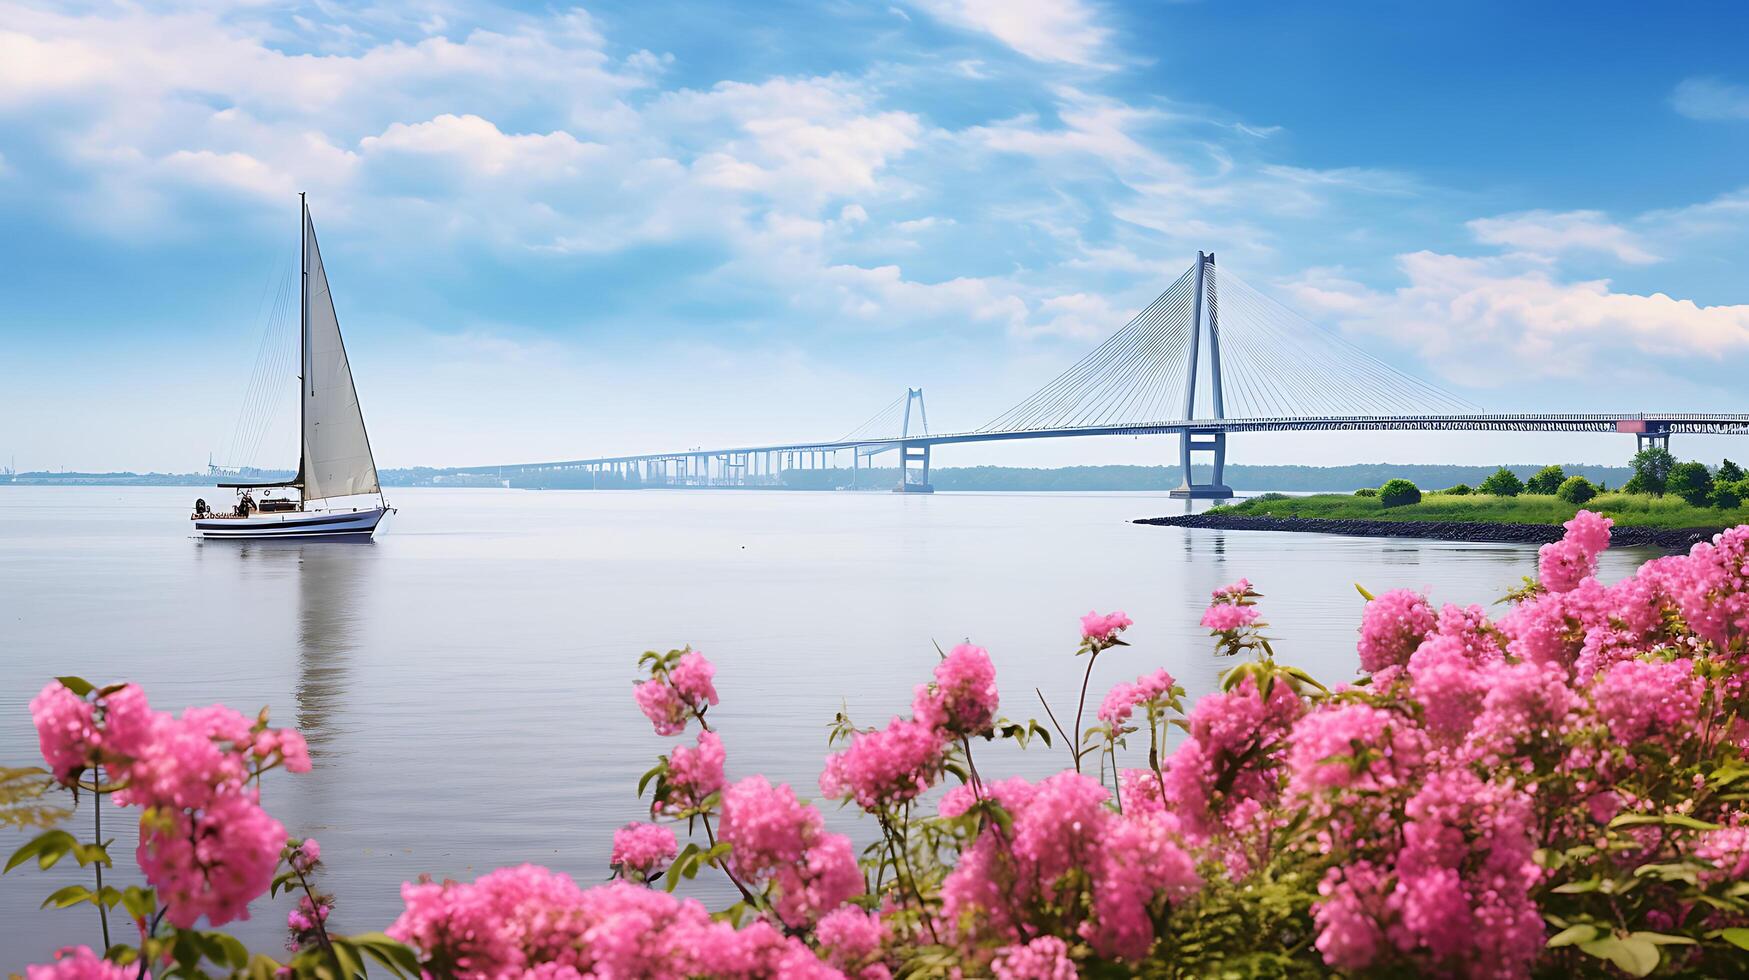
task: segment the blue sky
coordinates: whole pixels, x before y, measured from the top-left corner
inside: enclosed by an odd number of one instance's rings
[[[227,449],[257,347],[261,293],[296,261],[296,191],[308,190],[380,464],[471,464],[839,434],[910,385],[925,387],[936,429],[973,428],[1020,400],[1124,322],[1208,248],[1245,280],[1393,363],[1493,410],[1749,410],[1749,57],[1749,12],[1734,4],[1689,3],[1648,17],[1644,5],[1115,3],[977,0],[793,3],[603,3],[579,7],[445,3],[0,3],[0,455],[28,468],[188,469]],[[1246,462],[1617,460],[1632,448],[1624,438],[1391,435],[1236,439],[1232,458]],[[955,448],[936,464],[1158,462],[1173,454],[1162,439]],[[277,427],[249,463],[290,461],[290,425]],[[1675,448],[1713,460],[1735,443],[1692,438]],[[288,381],[279,414],[296,415]]]

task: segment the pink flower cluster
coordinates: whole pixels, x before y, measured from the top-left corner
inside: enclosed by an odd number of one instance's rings
[[[420,882],[403,885],[404,910],[387,932],[417,949],[428,975],[467,980],[508,980],[525,977],[634,977],[669,980],[700,976],[739,978],[772,977],[835,978],[843,975],[818,959],[803,943],[760,919],[741,929],[713,919],[700,903],[622,881],[583,890],[568,877],[530,864],[494,871],[469,884]]]
[[[1068,946],[1061,938],[1045,935],[1026,943],[1007,946],[1000,950],[993,964],[993,971],[997,980],[1077,980],[1079,972],[1068,954]]]
[[[690,651],[679,658],[671,669],[658,669],[656,677],[634,684],[634,697],[640,709],[651,722],[657,734],[665,736],[680,734],[694,714],[701,714],[709,706],[719,704],[719,697],[714,685],[714,665],[698,651]]]
[[[133,684],[101,691],[87,700],[58,681],[49,684],[30,704],[43,754],[60,779],[69,782],[78,769],[102,765],[118,803],[145,809],[136,859],[173,925],[190,929],[203,915],[213,926],[248,917],[248,903],[268,889],[286,838],[284,827],[262,810],[248,781],[254,773],[280,765],[293,772],[306,772],[312,767],[305,742],[296,731],[271,729],[224,706],[187,709],[180,718],[150,709],[143,693]]]
[[[1176,681],[1163,667],[1153,673],[1139,677],[1133,682],[1120,682],[1109,691],[1098,710],[1098,717],[1115,729],[1126,723],[1136,707],[1153,702],[1165,701],[1173,695]]]
[[[698,735],[694,746],[676,746],[669,755],[665,794],[653,803],[653,811],[675,813],[700,806],[710,795],[719,791],[726,785],[725,769],[726,751],[720,737],[715,732],[705,731]]]
[[[787,785],[772,786],[763,776],[753,776],[735,783],[724,794],[719,835],[732,849],[730,860],[736,872],[751,880],[769,883],[775,892],[775,906],[782,920],[793,926],[808,924],[864,890],[864,881],[847,836],[826,832],[822,815],[814,807],[801,803]]]
[[[846,904],[821,918],[814,933],[829,963],[847,975],[864,980],[890,980],[891,971],[883,961],[883,949],[892,939],[890,929],[880,916]]]
[[[1091,611],[1081,618],[1083,640],[1097,647],[1111,645],[1116,638],[1116,634],[1126,629],[1134,623],[1122,610],[1099,615],[1096,611]]]
[[[926,791],[940,778],[949,744],[954,739],[991,733],[999,703],[994,667],[985,649],[963,643],[955,647],[934,669],[935,683],[916,688],[912,718],[894,718],[886,728],[853,735],[849,748],[829,757],[819,781],[822,792],[830,798],[854,798],[861,807],[872,811],[887,803],[904,803]]]
[[[1109,792],[1090,776],[1064,771],[1035,785],[1018,778],[989,785],[986,791],[1014,817],[1009,834],[986,826],[942,883],[942,922],[958,929],[962,940],[973,943],[992,938],[1011,942],[1046,925],[1043,909],[1073,902],[1063,882],[1072,871],[1083,870],[1092,874],[1092,907],[1074,928],[1103,956],[1143,957],[1154,936],[1153,910],[1161,903],[1176,903],[1195,891],[1199,883],[1192,858],[1178,844],[1175,821],[1164,813],[1116,813],[1109,805]]]
[[[1200,624],[1215,633],[1231,633],[1251,626],[1257,622],[1260,616],[1259,610],[1248,601],[1255,594],[1248,579],[1242,578],[1231,584],[1213,590],[1210,603],[1201,618]]]
[[[1435,628],[1435,614],[1427,600],[1411,590],[1399,589],[1383,593],[1370,601],[1364,609],[1358,647],[1361,670],[1375,674],[1389,667],[1406,665],[1411,653]]]
[[[137,977],[150,980],[151,974],[136,967],[125,967],[111,963],[101,958],[87,946],[64,948],[56,952],[54,962],[47,965],[35,965],[26,967],[25,980],[133,980]]]
[[[1613,520],[1583,509],[1564,525],[1566,532],[1562,540],[1542,546],[1539,552],[1539,575],[1542,585],[1551,592],[1564,593],[1577,588],[1582,581],[1595,573],[1597,556],[1608,547]]]
[[[985,649],[968,644],[961,644],[954,647],[934,669],[934,684],[918,686],[913,702],[913,716],[919,722],[951,737],[983,735],[990,731],[995,721],[999,698],[994,665]]]
[[[634,872],[641,876],[648,876],[657,866],[674,858],[678,851],[677,839],[672,830],[662,825],[647,822],[629,824],[616,831],[613,840],[610,864],[623,872]]]
[[[1164,797],[1187,833],[1204,839],[1226,828],[1240,828],[1253,824],[1259,808],[1273,803],[1279,796],[1281,779],[1277,765],[1291,727],[1306,709],[1302,699],[1287,683],[1275,683],[1266,699],[1252,678],[1246,677],[1230,691],[1206,695],[1192,707],[1189,717],[1190,735],[1166,761],[1163,775]]]

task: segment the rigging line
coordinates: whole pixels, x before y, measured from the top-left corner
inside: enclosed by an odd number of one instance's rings
[[[849,441],[854,438],[867,434],[865,430],[871,425],[886,415],[893,412],[900,402],[910,397],[909,392],[894,399],[878,410],[864,422],[836,441],[842,442]]]
[[[1366,414],[1372,414],[1375,405],[1383,408],[1385,414],[1418,409],[1425,405],[1429,393],[1412,385],[1405,384],[1406,379],[1382,364],[1365,360],[1358,361],[1340,360],[1334,352],[1328,349],[1321,349],[1319,353],[1325,364],[1338,363],[1347,388],[1357,391],[1355,404],[1366,406]],[[1272,324],[1284,331],[1298,325],[1281,310],[1266,306]],[[1310,337],[1319,338],[1320,334],[1311,334]]]
[[[1114,359],[1131,360],[1140,352],[1145,339],[1143,330],[1175,305],[1182,291],[1181,283],[1174,283],[1173,287],[1164,292],[1137,316],[1125,330],[1125,342],[1121,345],[1113,345],[1104,358],[1088,362],[1082,378],[1075,379],[1076,383],[1091,388],[1105,382],[1108,386],[1112,372],[1111,363]],[[1062,412],[1073,412],[1085,399],[1087,391],[1068,391],[1058,399],[1057,409]],[[1094,371],[1104,372],[1105,377],[1093,376]]]
[[[233,456],[227,463],[245,466],[250,460],[238,458],[238,454],[247,452],[250,444],[255,441],[260,409],[278,351],[273,342],[277,334],[278,312],[283,300],[285,284],[283,277],[280,290],[276,293],[273,307],[265,320],[256,359],[239,413],[233,445],[229,450]]]
[[[983,425],[978,431],[1014,431],[1022,427],[1019,423],[1037,422],[1042,411],[1048,411],[1063,400],[1089,373],[1104,365],[1110,358],[1115,347],[1125,343],[1130,324],[1125,326],[1073,365],[1022,401]],[[1186,271],[1153,302],[1158,304],[1165,295],[1179,289],[1192,272]]]
[[[1425,380],[1400,370],[1335,333],[1306,318],[1277,301],[1241,281],[1241,285],[1257,294],[1261,302],[1277,308],[1290,317],[1300,320],[1347,352],[1380,370],[1386,372],[1396,380],[1443,403],[1458,405],[1473,410],[1479,407],[1459,396]]]
[[[239,412],[234,423],[229,444],[226,448],[228,460],[233,459],[245,440],[242,435],[248,416],[248,408],[258,385],[263,362],[268,355],[268,347],[271,331],[271,319],[265,319],[267,296],[274,288],[274,281],[270,276],[265,284],[255,318],[259,335],[251,371],[245,382],[239,401]]]
[[[1255,304],[1255,297],[1241,288],[1233,290],[1233,295],[1240,299],[1259,329],[1268,336],[1280,353],[1279,370],[1266,372],[1272,375],[1289,374],[1297,384],[1289,392],[1341,394],[1340,405],[1365,404],[1378,394],[1375,388],[1358,386],[1349,365],[1333,361],[1328,351],[1312,342],[1316,337],[1309,337],[1281,319],[1278,312]],[[1290,397],[1289,402],[1295,412],[1304,415],[1314,414],[1312,408],[1319,400],[1308,402],[1298,397]]]
[[[1090,420],[1103,421],[1122,400],[1126,389],[1133,387],[1138,375],[1145,370],[1162,322],[1170,318],[1181,298],[1168,291],[1146,309],[1132,323],[1131,329],[1133,334],[1125,358],[1098,380],[1098,394],[1103,400],[1087,406],[1073,417],[1074,424],[1087,424]]]
[[[1162,354],[1169,346],[1182,301],[1176,301],[1160,311],[1149,328],[1145,345],[1146,356],[1140,359],[1140,367],[1127,398],[1121,399],[1114,407],[1114,413],[1119,420],[1129,417],[1137,403],[1145,405],[1158,393],[1156,385],[1166,359]]]
[[[274,382],[284,374],[289,358],[284,342],[277,345],[270,356],[260,395],[255,408],[253,436],[244,465],[255,465],[260,462],[259,451],[262,442],[275,421],[275,414],[272,410]],[[285,304],[281,303],[276,308],[274,316],[274,331],[283,335],[286,321]]]
[[[1280,345],[1266,346],[1262,338],[1254,336],[1255,331],[1242,328],[1256,318],[1241,294],[1229,293],[1229,323],[1238,325],[1228,333],[1237,340],[1245,355],[1247,380],[1254,389],[1267,396],[1258,400],[1268,402],[1272,411],[1281,416],[1292,416],[1299,412],[1293,396],[1279,384],[1278,372],[1272,370],[1272,353],[1280,354]]]
[[[1224,332],[1224,338],[1231,343],[1223,348],[1223,372],[1234,379],[1237,391],[1244,403],[1243,411],[1253,416],[1267,414],[1255,410],[1266,405],[1270,413],[1280,413],[1281,406],[1252,376],[1256,355],[1252,348],[1253,342],[1247,331],[1240,329],[1229,329]],[[1231,362],[1224,360],[1228,350],[1235,356]],[[1230,305],[1230,313],[1237,312],[1236,308]]]
[[[268,298],[275,290],[275,281],[271,273],[264,279],[252,322],[259,325],[263,323],[263,315],[267,308]],[[258,370],[267,339],[266,331],[262,328],[260,339],[257,346],[257,354],[254,368]],[[240,413],[232,433],[232,445],[228,447],[228,451],[234,451],[237,440],[237,428],[241,425],[243,417]],[[250,385],[254,382],[253,370],[250,379],[244,383],[244,400],[246,400]]]

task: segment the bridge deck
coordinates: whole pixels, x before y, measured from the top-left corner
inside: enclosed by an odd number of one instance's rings
[[[924,446],[1037,439],[1186,433],[1297,431],[1468,431],[1597,432],[1749,435],[1749,414],[1646,413],[1642,414],[1458,414],[1452,415],[1247,418],[1170,420],[1109,425],[945,433],[921,435],[749,445],[554,461],[457,468],[448,472],[460,474],[487,474],[507,470],[540,470],[571,469],[607,464],[639,463],[702,457],[742,456],[767,453],[858,450],[883,452],[903,445]]]

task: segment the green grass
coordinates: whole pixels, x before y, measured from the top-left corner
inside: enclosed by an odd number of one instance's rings
[[[1522,495],[1510,498],[1481,495],[1455,496],[1425,492],[1420,503],[1384,509],[1378,499],[1332,494],[1272,499],[1253,499],[1210,509],[1210,514],[1343,519],[1457,521],[1541,524],[1559,524],[1571,518],[1579,508],[1550,495]],[[1749,522],[1749,507],[1726,509],[1693,506],[1676,497],[1605,493],[1595,498],[1584,507],[1615,519],[1618,525],[1674,528],[1728,527]]]

